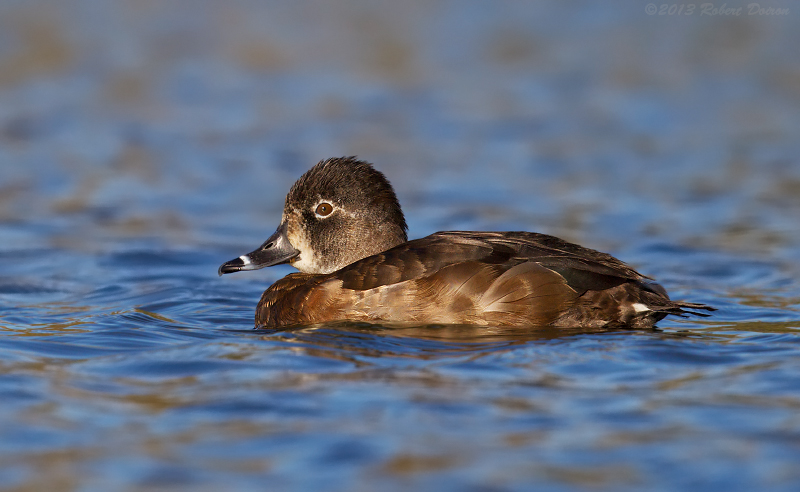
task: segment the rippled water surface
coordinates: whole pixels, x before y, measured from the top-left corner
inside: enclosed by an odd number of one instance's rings
[[[800,85],[800,9],[787,2],[787,14],[650,16],[643,5],[607,6],[576,3],[346,3],[4,2],[0,8],[0,487],[6,490],[696,490],[800,490]],[[277,332],[252,330],[255,305],[266,286],[293,270],[284,266],[219,278],[218,265],[257,246],[275,229],[289,185],[321,158],[354,154],[373,162],[394,183],[414,237],[445,229],[537,230],[610,252],[663,283],[674,298],[711,304],[720,310],[707,319],[666,319],[653,331],[482,330],[466,326],[399,327],[341,323]]]

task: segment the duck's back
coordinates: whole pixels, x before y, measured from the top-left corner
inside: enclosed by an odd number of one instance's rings
[[[407,242],[382,253],[362,259],[330,274],[320,275],[296,273],[279,280],[264,293],[256,311],[256,326],[272,327],[342,320],[405,322],[425,324],[448,323],[508,326],[573,326],[596,327],[622,325],[634,327],[648,327],[668,314],[684,314],[683,308],[704,309],[702,305],[670,301],[663,288],[610,255],[576,245],[548,235],[524,232],[472,232],[450,231]]]

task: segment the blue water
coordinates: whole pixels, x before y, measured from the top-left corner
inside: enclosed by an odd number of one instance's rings
[[[8,490],[605,490],[792,491],[800,489],[800,106],[799,11],[773,15],[650,16],[643,5],[615,6],[553,2],[403,4],[387,2],[253,4],[221,2],[7,2],[0,6],[0,486]],[[615,255],[663,283],[673,297],[718,307],[711,319],[666,319],[653,331],[486,330],[446,326],[396,327],[342,323],[276,332],[252,330],[255,305],[266,286],[294,270],[285,266],[219,278],[218,265],[261,244],[279,222],[285,194],[295,179],[321,158],[355,154],[374,163],[394,184],[414,238],[445,229],[530,230],[554,234]]]

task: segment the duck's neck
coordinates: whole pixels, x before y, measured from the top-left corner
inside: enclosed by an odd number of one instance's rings
[[[407,236],[405,230],[400,227],[390,224],[376,224],[375,227],[370,227],[362,229],[358,235],[349,238],[343,250],[343,254],[338,260],[332,271],[338,270],[348,265],[365,258],[382,253],[407,241]]]

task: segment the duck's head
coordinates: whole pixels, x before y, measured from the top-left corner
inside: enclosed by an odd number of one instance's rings
[[[287,194],[281,222],[276,231],[257,250],[224,263],[218,270],[219,275],[244,270],[253,270],[288,262],[302,272],[318,274],[331,273],[358,260],[381,252],[407,241],[406,223],[394,190],[384,175],[367,162],[358,160],[354,156],[323,160],[300,177]]]

